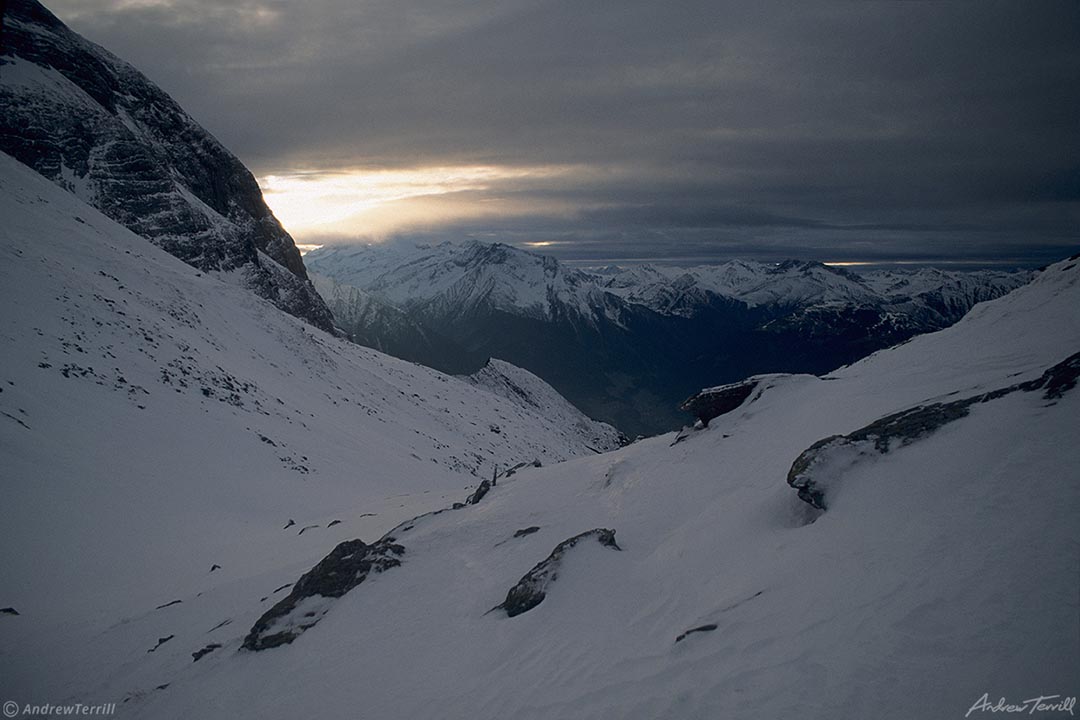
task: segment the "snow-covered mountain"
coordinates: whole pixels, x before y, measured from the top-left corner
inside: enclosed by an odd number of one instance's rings
[[[0,696],[22,703],[112,702],[129,718],[285,718],[297,716],[591,718],[921,718],[962,716],[982,697],[1073,696],[1080,662],[1075,519],[1080,508],[1080,388],[1080,257],[1058,263],[1007,296],[979,305],[954,326],[881,352],[828,375],[757,375],[741,404],[697,431],[654,437],[611,452],[550,464],[582,447],[550,431],[530,401],[511,403],[490,391],[316,332],[251,295],[191,270],[21,166],[0,157],[0,291],[9,311],[0,321],[0,446],[4,451],[0,538],[0,648]],[[484,385],[525,384],[517,372],[494,362]],[[541,458],[490,484],[491,464],[533,460]]]
[[[311,278],[316,288],[331,309],[338,327],[343,328],[346,336],[352,341],[391,355],[437,368],[447,373],[468,373],[476,369],[481,361],[477,355],[466,352],[435,328],[415,320],[404,310],[370,293],[312,272]]]
[[[870,303],[879,299],[876,293],[865,285],[858,276],[848,271],[811,262],[788,261],[777,264],[738,260],[715,265],[685,267],[644,265],[639,267],[605,269],[605,287],[636,303],[643,304],[665,314],[693,315],[698,303],[681,301],[685,293],[712,294],[741,301],[751,306],[767,305],[798,306],[833,304]]]
[[[535,375],[521,368],[497,359],[490,359],[480,370],[465,378],[470,383],[487,389],[511,401],[533,410],[563,429],[574,439],[591,438],[591,447],[598,452],[627,444],[628,440],[612,426],[590,419],[558,393],[549,385]]]
[[[175,599],[191,605],[199,594],[247,604],[247,587],[267,595],[342,539],[384,532],[407,517],[461,500],[495,472],[522,463],[551,463],[617,447],[617,436],[580,423],[580,415],[551,414],[482,386],[387,356],[316,330],[251,294],[182,263],[5,154],[0,154],[0,292],[5,311],[0,319],[0,489],[0,605],[20,614],[0,617],[0,697],[32,697],[48,689],[66,694],[93,689],[76,678],[101,680],[118,670],[108,629]],[[533,377],[529,396],[551,397]]]
[[[975,304],[1007,293],[1031,279],[1027,272],[983,270],[962,272],[928,268],[905,270],[869,270],[857,273],[852,270],[804,261],[787,261],[777,264],[740,260],[712,265],[688,267],[646,265],[626,268],[610,267],[601,270],[606,289],[665,314],[691,315],[698,311],[704,296],[710,294],[741,301],[750,306],[774,306],[805,309],[818,309],[857,306],[890,308],[893,312],[914,315],[937,314],[938,329],[956,321]],[[929,316],[919,320],[931,329]]]
[[[204,272],[212,273],[249,289],[280,308],[325,330],[333,330],[333,317],[309,281],[299,253],[292,240],[266,206],[253,175],[232,154],[135,68],[71,31],[36,0],[10,0],[5,3],[0,48],[0,151],[6,152],[173,255]]]
[[[362,289],[390,303],[411,311],[419,316],[435,320],[473,313],[490,308],[511,312],[530,318],[549,320],[556,316],[571,315],[584,320],[590,319],[595,309],[590,296],[596,292],[594,278],[589,274],[562,266],[557,260],[501,244],[471,241],[462,243],[445,242],[435,245],[395,243],[348,246],[326,246],[310,253],[308,258],[321,273],[343,284]]]
[[[659,432],[678,425],[677,403],[704,383],[736,380],[754,372],[825,372],[913,336],[952,325],[976,303],[997,297],[1029,281],[1030,273],[987,271],[965,273],[930,270],[857,273],[812,262],[766,263],[743,261],[696,267],[653,266],[611,267],[584,270],[565,267],[554,259],[504,245],[471,241],[433,245],[387,244],[321,248],[305,257],[312,270],[340,284],[330,305],[348,333],[362,343],[452,372],[475,368],[491,356],[504,358],[543,377],[580,408],[633,434]],[[355,312],[340,287],[354,287],[364,301],[400,312]]]

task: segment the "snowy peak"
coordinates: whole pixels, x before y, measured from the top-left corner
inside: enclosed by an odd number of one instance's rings
[[[10,0],[5,11],[3,54],[0,58],[0,150],[6,152],[173,255],[204,272],[216,272],[321,329],[333,331],[332,317],[308,280],[302,260],[292,240],[265,205],[255,179],[243,165],[172,100],[134,68],[70,30],[35,0]]]
[[[593,288],[588,275],[564,267],[554,259],[498,243],[492,244],[470,241],[462,243],[443,242],[437,246],[396,243],[355,247],[325,247],[308,254],[307,262],[313,270],[345,284],[360,288],[390,302],[429,317],[462,315],[474,312],[495,310],[544,319],[569,311],[587,319],[591,312],[587,294]]]
[[[629,268],[611,276],[604,285],[632,302],[645,305],[661,312],[671,312],[668,298],[672,292],[695,293],[701,298],[710,294],[744,303],[750,306],[805,307],[815,305],[860,304],[879,302],[882,298],[858,276],[851,272],[814,262],[790,260],[777,264],[737,260],[715,265],[684,268],[671,266],[638,268]],[[695,306],[690,304],[678,307],[674,314],[689,316],[695,312]]]

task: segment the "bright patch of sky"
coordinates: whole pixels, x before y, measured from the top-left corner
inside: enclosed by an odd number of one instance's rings
[[[299,171],[267,175],[259,179],[265,199],[279,220],[297,239],[337,237],[378,239],[397,232],[455,219],[481,218],[494,215],[511,216],[526,210],[513,197],[499,197],[499,186],[509,182],[556,178],[569,172],[570,168],[557,166],[524,168],[476,165],[467,166],[423,167],[407,169],[359,169],[333,172]],[[444,196],[456,196],[451,203]]]

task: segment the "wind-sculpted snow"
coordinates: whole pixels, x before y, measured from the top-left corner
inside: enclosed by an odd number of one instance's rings
[[[4,151],[181,260],[205,272],[219,273],[294,315],[330,332],[334,329],[333,317],[307,278],[303,262],[291,238],[270,212],[251,173],[210,134],[193,121],[172,99],[131,66],[69,30],[35,0],[10,0],[6,5],[0,73],[0,150]]]
[[[826,499],[842,482],[847,471],[854,465],[876,455],[885,454],[924,438],[953,422],[967,416],[974,405],[1000,399],[1014,392],[1032,392],[1044,389],[1043,400],[1057,400],[1074,387],[1080,374],[1080,353],[1076,353],[1049,369],[1039,378],[956,401],[924,405],[884,417],[852,433],[825,438],[815,443],[797,457],[787,475],[787,483],[797,490],[799,498],[819,510],[827,509]]]

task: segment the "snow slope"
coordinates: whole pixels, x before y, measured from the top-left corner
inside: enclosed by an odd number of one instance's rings
[[[1076,514],[1080,509],[1080,447],[1075,443],[1080,388],[1050,400],[1040,392],[1017,392],[974,406],[969,414],[888,453],[847,458],[824,513],[800,501],[784,480],[796,456],[821,438],[856,430],[888,414],[932,402],[948,402],[1033,379],[1080,348],[1080,263],[1055,264],[1030,285],[979,307],[954,327],[879,353],[826,377],[768,375],[742,406],[674,445],[672,435],[645,440],[615,452],[524,471],[501,481],[476,505],[418,519],[390,532],[402,548],[401,563],[318,608],[323,620],[286,646],[254,652],[237,650],[249,624],[214,635],[223,646],[194,664],[177,648],[174,660],[133,658],[124,681],[103,686],[102,695],[139,687],[147,692],[131,700],[134,717],[285,718],[299,715],[430,718],[717,718],[959,718],[985,693],[1020,700],[1041,695],[1076,695],[1079,664]],[[497,606],[534,565],[533,580],[547,592],[540,604],[513,618]],[[585,537],[559,554],[554,580],[542,562],[560,542],[595,528],[613,529],[620,551]],[[179,619],[149,615],[138,620],[145,639],[177,631]]]
[[[482,368],[464,379],[478,387],[482,387],[524,407],[532,409],[575,438],[591,438],[590,447],[599,452],[614,449],[627,442],[626,438],[610,425],[590,419],[537,376],[523,369],[501,360],[491,358]]]
[[[215,608],[243,607],[288,581],[341,539],[383,532],[407,517],[460,500],[495,468],[538,459],[547,464],[592,451],[596,438],[467,382],[339,340],[283,313],[264,300],[182,263],[9,157],[0,153],[0,291],[5,310],[0,322],[0,604],[21,614],[0,616],[0,696],[44,697],[86,690],[131,661],[114,637],[163,603],[212,596]]]
[[[980,305],[953,328],[916,338],[826,376],[766,376],[742,406],[677,442],[670,433],[610,453],[518,470],[473,504],[392,526],[400,518],[458,501],[470,477],[445,467],[456,446],[488,441],[510,455],[542,430],[524,410],[494,433],[468,424],[510,412],[487,391],[466,396],[477,409],[443,413],[470,391],[460,383],[320,336],[245,295],[195,274],[4,160],[4,289],[10,312],[4,319],[4,411],[3,600],[23,614],[0,617],[0,689],[4,697],[119,703],[125,716],[140,718],[289,718],[293,717],[522,718],[929,718],[962,716],[984,693],[1018,700],[1039,695],[1076,695],[1079,664],[1076,515],[1080,508],[1080,388],[1051,399],[1040,391],[1016,392],[973,406],[967,415],[884,453],[855,454],[834,464],[824,513],[801,501],[785,481],[796,457],[819,440],[857,430],[889,414],[934,402],[949,402],[1030,380],[1080,349],[1080,264],[1062,261],[1007,297]],[[399,560],[340,597],[308,596],[289,621],[320,620],[289,644],[255,652],[238,649],[258,618],[339,540],[400,545]],[[217,370],[259,384],[239,408],[180,386],[177,393],[157,377],[180,342],[190,344],[203,378]],[[514,586],[544,590],[543,602],[509,618],[508,591]],[[324,526],[298,535],[270,523],[290,517]],[[312,472],[299,477],[277,458],[306,454]],[[64,378],[64,365],[94,366],[94,376]],[[429,501],[391,496],[433,488]],[[83,359],[75,345],[117,360]],[[150,395],[113,387],[143,385]]]

